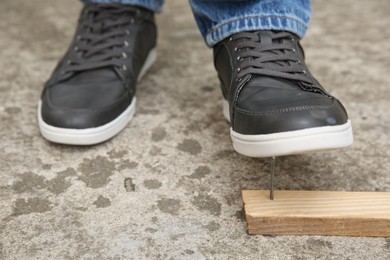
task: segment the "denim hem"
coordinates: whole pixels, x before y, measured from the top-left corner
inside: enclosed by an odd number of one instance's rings
[[[163,2],[164,1],[148,0],[82,0],[82,2],[87,3],[106,4],[120,4],[133,5],[140,6],[155,12],[160,13],[162,8]]]
[[[215,26],[207,32],[205,39],[206,43],[209,47],[212,47],[219,42],[228,37],[232,35],[240,32],[256,30],[273,30],[288,31],[296,34],[302,39],[307,29],[307,23],[304,22],[294,17],[273,15],[262,15],[260,16],[253,16],[234,19]]]

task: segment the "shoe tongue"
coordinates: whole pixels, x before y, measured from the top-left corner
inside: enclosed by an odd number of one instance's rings
[[[262,44],[272,44],[272,32],[268,31],[260,31],[258,32],[259,40]]]
[[[102,22],[98,22],[94,23],[91,27],[91,33],[97,34],[101,34],[104,30],[105,26],[104,28],[104,23]]]
[[[112,68],[102,68],[100,69],[99,69],[84,71],[77,73],[71,77],[68,81],[70,83],[79,83],[96,82],[100,82],[105,81],[103,82],[109,81],[118,80],[117,74],[115,72]]]

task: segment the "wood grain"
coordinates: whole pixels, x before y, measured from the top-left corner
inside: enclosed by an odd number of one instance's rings
[[[273,201],[269,200],[269,190],[244,190],[242,192],[244,207],[249,234],[278,235],[328,235],[351,236],[370,236],[379,237],[390,236],[390,192],[342,192],[320,191],[275,191],[275,198]]]

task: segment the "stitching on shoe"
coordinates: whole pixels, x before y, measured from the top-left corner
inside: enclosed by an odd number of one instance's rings
[[[331,102],[333,103],[327,106],[307,106],[297,107],[287,108],[275,110],[270,110],[262,112],[252,112],[235,107],[235,110],[241,113],[251,115],[263,115],[278,114],[285,113],[302,111],[317,110],[323,110],[332,108],[338,105],[337,104],[336,102],[335,102]]]
[[[234,106],[236,106],[239,95],[241,91],[244,87],[246,83],[250,80],[251,76],[249,73],[239,84],[237,87],[233,102]]]
[[[71,108],[61,107],[54,105],[50,98],[49,93],[47,93],[47,102],[48,106],[61,111],[68,112],[82,113],[87,112],[104,112],[113,108],[117,106],[122,102],[127,99],[127,95],[121,95],[115,102],[108,106],[97,108],[92,109],[88,108],[76,108],[78,109]],[[131,98],[130,103],[132,102],[135,96],[135,94],[132,99]]]
[[[237,101],[239,96],[240,91],[244,88],[245,84],[251,79],[251,74],[248,74],[238,85],[235,91],[235,94],[233,100],[233,104],[231,116],[231,124],[233,128],[234,126],[234,124],[235,110],[238,109],[236,105],[237,105]]]

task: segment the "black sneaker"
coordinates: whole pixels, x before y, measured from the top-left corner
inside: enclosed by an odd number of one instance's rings
[[[117,5],[96,5],[90,4],[85,6],[81,13],[77,30],[73,41],[69,49],[57,66],[44,88],[38,110],[38,117],[41,134],[49,141],[66,144],[85,145],[96,144],[108,140],[123,130],[133,116],[136,102],[135,93],[137,80],[149,69],[156,59],[155,47],[156,43],[156,29],[153,12],[135,6]]]
[[[231,124],[231,136],[235,150],[244,155],[252,157],[267,157],[346,147],[352,144],[353,140],[351,123],[343,106],[336,98],[328,94],[308,70],[304,62],[304,54],[296,35],[286,32],[264,31],[238,33],[214,46],[215,66],[219,74],[224,101],[224,114]]]

